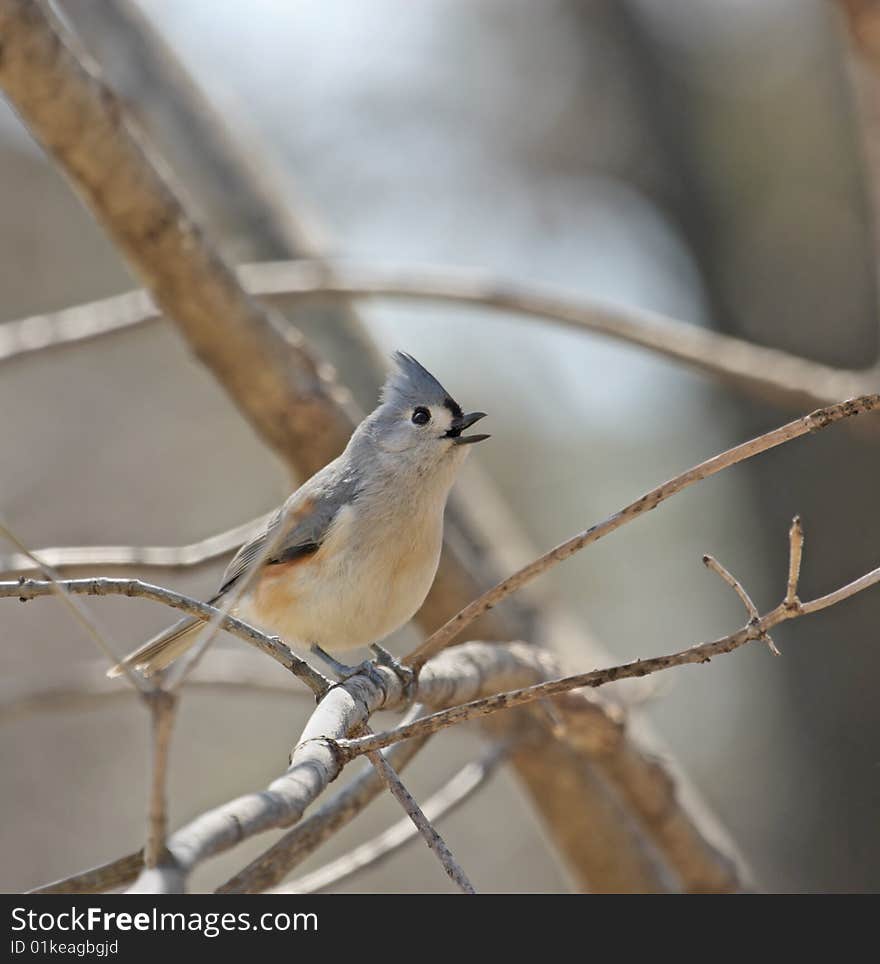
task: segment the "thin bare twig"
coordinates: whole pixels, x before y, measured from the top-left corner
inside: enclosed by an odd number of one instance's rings
[[[58,580],[58,585],[71,594],[100,596],[115,595],[145,598],[185,612],[205,621],[215,618],[220,611],[214,607],[177,592],[133,579],[92,578],[75,580]],[[267,635],[246,623],[226,614],[220,622],[222,628],[270,656],[301,680],[317,695],[323,693],[331,684],[329,680],[286,646],[279,637]],[[13,582],[0,582],[0,597],[15,597],[25,600],[44,597],[53,593],[53,583],[22,578]]]
[[[444,841],[383,755],[378,752],[371,752],[366,755],[379,775],[382,782],[403,808],[431,851],[434,852],[450,879],[466,894],[475,894],[476,891]]]
[[[403,818],[376,837],[314,871],[267,891],[271,893],[306,894],[324,891],[365,870],[381,863],[416,839],[419,832],[411,820]],[[430,796],[423,806],[424,815],[432,822],[436,822],[451,813],[468,800],[487,783],[507,754],[508,748],[505,744],[491,746],[481,758],[465,765],[439,790]]]
[[[757,621],[760,617],[759,611],[742,585],[720,562],[710,555],[706,554],[703,558],[703,563],[716,574],[735,591],[745,607],[749,616],[750,621]],[[770,634],[766,634],[764,638],[772,655],[781,655]]]
[[[22,319],[6,322],[0,326],[0,363],[12,361],[31,354],[71,345],[108,335],[162,319],[162,314],[144,289],[134,291],[63,309],[56,312],[35,315]]]
[[[797,594],[803,549],[804,535],[800,516],[794,516],[789,533],[789,567],[785,599],[786,606],[796,607],[798,600]]]
[[[269,520],[271,512],[263,516],[192,543],[178,546],[85,546],[49,547],[33,550],[33,554],[53,569],[69,571],[76,568],[111,567],[152,567],[165,569],[190,568],[214,561],[235,551]],[[40,567],[25,553],[0,554],[0,574],[39,571]]]
[[[388,266],[327,260],[323,261],[249,265],[239,269],[246,287],[266,295],[286,294],[425,299],[492,309],[551,321],[562,326],[599,335],[649,351],[702,372],[724,379],[736,388],[792,406],[826,405],[837,399],[876,390],[876,374],[830,367],[780,350],[762,346],[632,306],[621,306],[549,286],[500,278],[479,269],[430,265]]]
[[[535,700],[554,696],[584,687],[599,687],[622,679],[641,677],[677,666],[708,662],[715,656],[731,652],[754,640],[762,640],[773,626],[832,606],[880,582],[880,566],[855,580],[824,596],[806,603],[787,604],[785,600],[772,610],[735,633],[667,655],[636,661],[537,684],[474,701],[435,713],[407,725],[373,735],[333,741],[333,749],[346,761],[358,755],[389,746],[397,741],[436,732],[440,729],[499,711],[527,704]]]
[[[639,347],[730,382],[734,388],[760,394],[791,406],[825,405],[837,398],[866,393],[878,384],[872,371],[838,369],[637,308],[612,305],[544,286],[518,283],[468,268],[427,266],[387,266],[331,261],[300,261],[250,264],[237,268],[238,277],[249,293],[266,298],[371,297],[435,300],[497,310],[542,319]],[[31,352],[65,345],[158,320],[160,313],[142,292],[134,292],[53,313],[11,322],[0,328],[0,362]]]
[[[755,605],[739,581],[717,560],[712,556],[707,554],[702,557],[703,563],[716,574],[735,591],[744,605],[749,615],[750,619],[758,619],[760,614]]]
[[[727,450],[656,487],[610,517],[560,544],[481,595],[448,621],[405,658],[404,662],[416,670],[428,659],[450,644],[473,620],[540,575],[584,548],[644,514],[684,489],[729,467],[803,435],[819,431],[843,419],[872,411],[880,405],[880,395],[874,394],[851,399],[818,410],[758,437]]]

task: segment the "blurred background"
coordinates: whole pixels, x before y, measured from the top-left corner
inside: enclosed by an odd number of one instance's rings
[[[868,368],[877,360],[876,246],[853,54],[841,6],[817,0],[542,0],[250,0],[142,0],[137,5],[226,122],[255,169],[272,171],[295,215],[304,246],[371,262],[470,265],[706,326],[837,366]],[[0,513],[30,546],[192,542],[270,510],[288,494],[290,479],[165,322],[57,351],[32,355],[0,369]],[[374,301],[357,307],[383,347],[416,354],[466,406],[490,411],[492,439],[471,458],[492,477],[533,544],[543,549],[613,512],[659,480],[796,414],[638,350],[536,321],[458,307]],[[879,595],[876,591],[776,631],[782,659],[757,645],[709,664],[663,674],[636,712],[647,718],[735,840],[759,889],[774,891],[880,890],[880,708],[877,697]],[[776,604],[784,591],[788,523],[799,512],[807,531],[802,596],[819,595],[879,564],[878,435],[843,427],[780,449],[700,485],[552,572],[548,588],[619,661],[666,652],[732,631],[744,623],[739,601],[699,560],[710,551],[743,580],[761,609]],[[22,890],[136,849],[142,837],[148,753],[148,721],[134,698],[8,720],[0,727],[0,888]],[[9,109],[0,103],[0,319],[9,320],[106,296],[135,286],[120,258]],[[162,81],[128,49],[112,4],[66,0],[53,5],[108,74],[231,261],[286,257],[271,229],[226,190],[205,146],[163,97]],[[309,707],[306,698],[197,692],[187,697],[175,738],[171,791],[173,825],[274,777]],[[443,824],[444,835],[480,890],[561,891],[569,886],[519,788],[503,772],[484,793]],[[96,661],[90,645],[56,602],[1,602],[0,680],[6,689],[63,681]],[[420,845],[346,885],[346,889],[445,891],[449,883]],[[168,621],[161,608],[134,600],[88,601],[121,651]],[[473,753],[473,734],[448,732],[412,766],[411,788],[423,797]],[[395,803],[381,799],[309,863],[315,866],[398,818]],[[145,577],[206,599],[223,569],[220,563],[191,572],[147,572]],[[300,306],[289,310],[293,322],[326,346],[331,309]],[[201,871],[195,885],[209,887],[269,841],[266,836]],[[336,349],[332,360],[357,390],[359,356]],[[489,817],[501,800],[506,820]]]

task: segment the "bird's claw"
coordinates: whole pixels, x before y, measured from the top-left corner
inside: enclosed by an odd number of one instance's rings
[[[373,660],[365,660],[354,666],[344,663],[338,660],[317,644],[310,645],[310,651],[328,666],[339,682],[344,682],[361,673],[371,673],[374,669],[375,665]]]
[[[412,700],[412,693],[416,680],[416,675],[412,668],[406,665],[382,646],[375,643],[369,647],[374,654],[376,663],[392,670],[401,682],[404,697],[407,703]]]
[[[370,644],[369,648],[375,654],[373,659],[365,660],[354,666],[342,663],[317,644],[311,644],[310,651],[327,665],[340,683],[360,674],[365,674],[383,685],[384,681],[376,675],[376,666],[382,666],[392,670],[401,682],[405,699],[409,701],[416,677],[414,671],[399,660],[379,644]]]

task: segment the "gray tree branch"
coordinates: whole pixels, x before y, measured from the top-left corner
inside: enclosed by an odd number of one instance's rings
[[[266,300],[364,297],[427,300],[484,308],[548,321],[636,346],[730,383],[736,389],[791,407],[828,404],[836,399],[871,392],[878,387],[878,372],[839,369],[637,308],[611,305],[555,288],[503,279],[474,269],[430,266],[387,266],[326,260],[247,264],[236,269],[245,290]],[[31,352],[58,347],[158,320],[162,314],[142,292],[132,292],[77,307],[7,323],[0,331],[0,363]]]

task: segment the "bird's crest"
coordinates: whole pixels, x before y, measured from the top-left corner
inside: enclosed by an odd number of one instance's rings
[[[403,407],[444,405],[460,415],[460,409],[440,382],[412,356],[397,350],[392,357],[396,368],[389,374],[381,393],[381,402]]]

